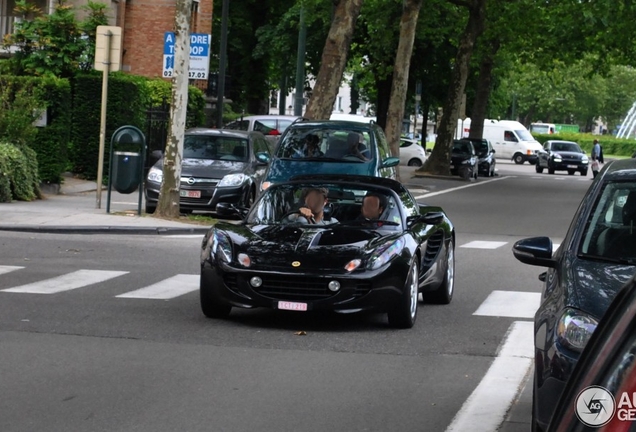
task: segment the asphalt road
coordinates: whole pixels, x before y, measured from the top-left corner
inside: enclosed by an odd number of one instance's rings
[[[518,263],[509,251],[514,241],[528,236],[549,235],[559,244],[590,181],[579,176],[536,174],[531,166],[499,163],[499,177],[472,182],[432,179],[414,194],[445,209],[457,228],[456,294],[448,306],[420,305],[417,324],[410,330],[391,330],[384,315],[339,315],[257,310],[234,310],[227,321],[206,320],[200,312],[196,290],[169,299],[117,297],[168,279],[167,286],[197,287],[199,238],[141,236],[0,234],[0,430],[4,432],[25,431],[381,431],[445,431],[465,411],[467,401],[499,357],[501,345],[514,323],[531,323],[531,317],[496,314],[473,315],[496,292],[537,295],[542,287],[536,277],[543,270]],[[87,286],[52,294],[3,291],[26,285],[37,291],[37,283],[82,270],[110,271],[108,279]],[[86,277],[81,271],[69,279]]]

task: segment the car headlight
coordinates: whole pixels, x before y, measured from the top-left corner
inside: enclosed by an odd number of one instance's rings
[[[272,184],[271,182],[267,181],[261,183],[261,191],[264,191],[269,188]]]
[[[555,154],[557,153],[553,154],[553,158],[554,162],[561,162],[562,160],[562,156],[559,154]]]
[[[152,167],[149,171],[148,175],[147,176],[147,180],[150,181],[158,183],[162,183],[163,177],[163,170],[155,167]]]
[[[589,161],[588,157],[586,156],[582,156],[581,161],[583,163],[588,163]]]
[[[596,319],[580,311],[573,309],[566,309],[563,313],[558,321],[556,333],[558,342],[566,347],[575,351],[581,352],[584,348],[599,323]]]
[[[379,268],[401,253],[405,243],[405,240],[401,237],[393,242],[388,242],[377,249],[370,258],[366,267],[373,270]]]
[[[224,176],[221,180],[217,185],[217,187],[221,187],[238,186],[245,182],[248,177],[244,174],[231,174]]]
[[[209,240],[210,248],[210,255],[212,259],[222,259],[227,262],[231,262],[232,253],[231,244],[229,238],[224,234],[214,229],[214,233],[210,236]]]

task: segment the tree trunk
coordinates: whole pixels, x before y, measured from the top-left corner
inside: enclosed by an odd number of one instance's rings
[[[447,99],[443,108],[443,114],[438,129],[438,135],[432,153],[423,166],[417,171],[438,175],[450,175],[450,158],[453,141],[457,126],[457,122],[468,75],[470,59],[473,52],[476,39],[483,32],[485,17],[485,6],[486,0],[470,0],[469,19],[465,30],[461,37],[451,78]]]
[[[363,0],[339,0],[335,6],[334,15],[329,33],[322,54],[321,66],[304,117],[311,119],[329,119],[332,112],[334,104],[342,78],[347,59],[356,22],[362,6]]]
[[[179,205],[180,198],[179,192],[183,146],[188,98],[188,78],[190,43],[189,27],[191,12],[192,0],[176,0],[175,20],[174,69],[172,80],[170,123],[164,156],[163,169],[163,178],[156,210],[156,215],[162,217],[178,217],[180,212]]]
[[[402,129],[402,120],[404,116],[405,108],[405,102],[407,94],[410,63],[413,49],[416,28],[420,9],[422,4],[422,0],[404,0],[402,16],[400,26],[400,37],[393,70],[393,79],[385,132],[393,155],[399,155],[400,137]]]
[[[389,104],[390,101],[391,89],[393,79],[392,74],[387,77],[381,80],[376,78],[375,82],[377,91],[376,110],[376,120],[378,125],[384,129],[386,127]]]
[[[471,123],[469,135],[470,138],[483,138],[483,124],[486,117],[486,113],[489,99],[492,88],[492,73],[495,63],[496,55],[500,47],[500,40],[490,40],[487,44],[488,46],[481,63],[477,85],[475,99],[471,113]]]

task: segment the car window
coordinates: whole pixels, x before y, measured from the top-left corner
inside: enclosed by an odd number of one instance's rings
[[[247,155],[247,148],[248,144],[246,139],[212,136],[196,135],[186,135],[184,142],[183,158],[198,159],[223,160],[245,160]]]
[[[410,146],[414,143],[410,141],[401,141],[400,147],[403,148],[405,148]]]
[[[278,129],[281,134],[292,124],[292,121],[290,120],[284,120],[280,119],[282,120],[278,120]]]
[[[274,119],[261,119],[263,120],[258,120],[254,121],[254,126],[253,130],[256,131],[263,133],[265,135],[269,134],[271,131],[276,130],[276,120]]]
[[[523,129],[518,129],[516,130],[515,131],[516,135],[522,140],[527,141],[534,141],[534,138],[527,130]],[[517,141],[516,137],[513,141]]]
[[[380,159],[383,160],[391,156],[390,148],[386,139],[384,132],[379,128],[374,131],[377,132],[373,135],[375,136],[379,154],[380,154]]]
[[[239,120],[232,122],[225,126],[225,129],[240,130],[242,130],[247,131],[249,127],[249,121],[247,120]]]
[[[553,146],[552,150],[555,151],[559,151],[576,152],[581,153],[582,151],[579,146],[575,143],[570,143],[563,142],[559,143],[554,143]]]
[[[320,157],[335,159],[351,160],[351,151],[349,143],[350,135],[354,134],[358,136],[358,142],[362,141],[363,143],[359,148],[364,156],[370,158],[370,136],[368,132],[364,131],[349,129],[342,129],[306,127],[296,127],[288,130],[277,147],[276,152],[276,156],[280,158],[307,158],[307,144],[309,137],[317,136],[318,142],[318,147],[321,153]],[[367,162],[362,160],[358,159],[361,162]],[[314,161],[315,157],[310,159]]]
[[[518,140],[514,133],[512,131],[506,130],[504,133],[504,139],[505,141],[518,142]]]
[[[270,154],[269,147],[267,141],[260,137],[256,137],[254,140],[254,152],[257,153],[263,152],[269,155]]]
[[[595,204],[583,233],[580,251],[583,254],[613,259],[636,259],[636,248],[630,247],[633,242],[630,238],[635,238],[636,228],[634,224],[636,217],[636,185],[632,182],[608,182],[604,186]]]

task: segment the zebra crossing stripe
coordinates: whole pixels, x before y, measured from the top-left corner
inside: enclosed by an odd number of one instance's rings
[[[71,290],[102,282],[129,273],[126,271],[113,271],[91,270],[79,270],[67,274],[20,286],[1,290],[5,292],[43,294],[53,294]]]
[[[465,248],[488,249],[496,249],[507,244],[507,242],[491,241],[472,241],[459,247]]]
[[[485,316],[509,317],[520,318],[533,318],[540,305],[541,293],[529,292],[505,291],[494,290],[490,294],[472,315]]]
[[[199,275],[183,274],[179,274],[149,286],[133,291],[115,296],[121,298],[159,299],[165,300],[170,299],[195,291],[199,289]]]
[[[0,265],[0,275],[3,274],[4,274],[17,270],[22,269],[25,267],[17,266],[6,266]]]

